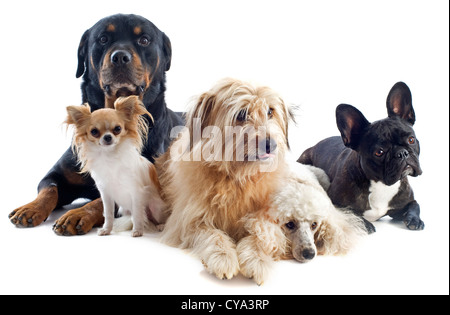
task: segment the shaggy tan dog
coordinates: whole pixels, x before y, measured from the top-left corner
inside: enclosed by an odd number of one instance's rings
[[[231,79],[226,79],[220,82],[209,91],[201,95],[187,114],[185,128],[179,132],[178,139],[173,142],[169,150],[156,161],[163,191],[163,197],[169,205],[171,213],[163,232],[162,240],[170,245],[188,249],[200,257],[208,271],[221,279],[225,278],[229,279],[238,274],[240,269],[236,246],[240,239],[248,234],[241,219],[247,215],[268,207],[269,196],[283,184],[286,173],[285,154],[288,149],[288,123],[291,118],[289,109],[280,96],[268,87],[257,87],[247,83]]]

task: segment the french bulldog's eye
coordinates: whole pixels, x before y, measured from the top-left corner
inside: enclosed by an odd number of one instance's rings
[[[380,149],[375,152],[375,156],[380,157],[382,157],[383,156],[385,152],[381,149]]]
[[[238,120],[236,121],[243,122],[247,120],[247,110],[243,109],[244,110],[241,110],[238,114],[236,119]]]
[[[295,229],[296,226],[294,222],[291,221],[285,224],[286,228],[289,228],[287,229],[291,230]]]
[[[267,115],[268,115],[269,119],[273,117],[273,112],[274,112],[273,108],[269,108]]]
[[[90,132],[93,137],[98,138],[100,137],[100,133],[98,129],[94,128],[90,131]]]
[[[408,138],[408,143],[411,144],[411,145],[415,143],[415,137],[411,136]]]
[[[122,129],[121,126],[116,126],[113,130],[114,135],[118,135],[120,134]]]
[[[311,229],[314,230],[318,227],[318,223],[317,222],[313,222],[311,225]]]

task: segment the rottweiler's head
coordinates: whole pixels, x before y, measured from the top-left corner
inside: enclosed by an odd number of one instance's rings
[[[165,71],[169,70],[171,62],[171,44],[169,38],[152,23],[141,16],[118,14],[102,19],[84,33],[81,39],[78,51],[78,66],[76,75],[77,79],[83,75],[85,87],[92,90],[88,91],[83,90],[83,102],[89,101],[89,94],[100,94],[104,95],[104,106],[112,108],[115,100],[121,96],[138,95],[142,100],[152,85],[159,85],[165,77]]]

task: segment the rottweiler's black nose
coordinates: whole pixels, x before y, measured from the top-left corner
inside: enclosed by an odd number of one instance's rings
[[[131,62],[132,58],[132,54],[125,50],[115,50],[111,55],[111,61],[113,65],[118,66],[125,65]]]

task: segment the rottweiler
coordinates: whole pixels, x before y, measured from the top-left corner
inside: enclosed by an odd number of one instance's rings
[[[172,52],[170,39],[150,21],[138,15],[117,14],[100,20],[83,34],[78,49],[78,64],[76,78],[83,76],[81,86],[83,103],[89,103],[92,110],[113,106],[114,101],[121,96],[138,95],[154,119],[142,154],[153,163],[155,157],[165,152],[170,144],[170,132],[173,127],[184,124],[182,113],[176,113],[167,108],[164,97],[166,77],[165,72],[170,69]],[[89,232],[92,228],[103,224],[103,206],[94,182],[91,177],[79,174],[80,169],[75,153],[69,148],[40,182],[38,186],[38,195],[35,200],[9,213],[10,222],[19,227],[34,227],[45,221],[52,211],[70,203],[79,198],[85,198],[93,200],[80,208],[70,210],[58,219],[53,227],[54,232],[59,235],[81,235]]]

